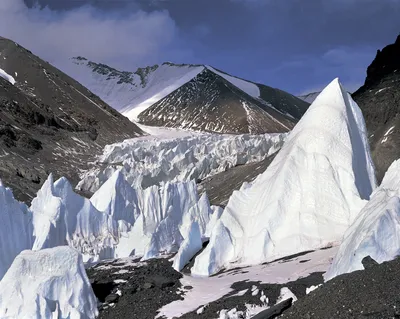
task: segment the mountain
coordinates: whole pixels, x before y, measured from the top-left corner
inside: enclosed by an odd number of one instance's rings
[[[140,68],[134,72],[119,71],[106,65],[92,62],[83,57],[71,58],[72,63],[68,73],[99,96],[110,105],[132,120],[144,124],[154,126],[163,126],[221,133],[252,133],[285,132],[289,131],[305,112],[309,104],[283,91],[235,77],[209,66],[202,65],[174,64],[169,62],[144,68]]]
[[[314,102],[317,97],[321,92],[314,92],[310,93],[303,95],[297,97],[299,98],[306,102],[311,104],[312,103]]]
[[[363,111],[368,131],[372,154],[375,165],[378,180],[382,180],[385,173],[392,162],[400,157],[400,34],[395,43],[387,46],[381,50],[378,50],[377,55],[367,70],[367,76],[364,85],[358,90],[354,92],[353,97]]]
[[[216,273],[224,268],[240,265],[259,264],[301,252],[323,248],[339,241],[356,216],[375,187],[374,167],[370,155],[365,126],[361,111],[336,79],[321,93],[286,139],[285,143],[268,168],[252,184],[244,183],[240,190],[233,193],[219,221],[211,233],[209,246],[196,258],[192,271],[195,275],[208,276]]]
[[[21,200],[30,200],[46,178],[49,172],[69,177],[74,183],[78,181],[78,174],[81,169],[86,169],[88,161],[94,160],[94,155],[102,149],[105,145],[128,138],[139,136],[144,134],[137,126],[105,103],[91,92],[76,81],[14,42],[0,37],[0,174],[4,183],[12,187],[17,198]]]

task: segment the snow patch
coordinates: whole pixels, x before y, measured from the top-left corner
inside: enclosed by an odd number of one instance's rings
[[[392,133],[392,132],[395,127],[396,126],[393,126],[390,128],[389,129],[384,135],[385,137]]]
[[[321,284],[320,284],[316,286],[313,285],[309,287],[306,288],[306,293],[307,295],[311,292],[317,289],[323,285]]]
[[[180,281],[182,286],[189,286],[194,287],[189,291],[185,292],[183,296],[184,300],[178,300],[162,307],[158,316],[162,318],[164,316],[169,319],[182,316],[183,314],[194,311],[204,305],[209,304],[233,292],[232,286],[235,282],[248,281],[260,282],[260,284],[270,283],[273,284],[282,284],[302,278],[306,277],[312,273],[317,272],[324,272],[329,268],[333,257],[337,251],[337,247],[333,247],[308,253],[306,257],[302,256],[293,258],[285,261],[276,261],[271,263],[243,268],[243,271],[236,270],[227,271],[212,277],[197,277],[184,275]],[[301,261],[305,258],[310,260],[305,263]]]
[[[14,77],[7,73],[2,69],[0,67],[0,77],[1,77],[9,82],[13,85],[17,82],[15,80]]]
[[[297,300],[297,298],[292,292],[289,288],[286,287],[282,287],[280,291],[280,296],[278,297],[277,304],[281,302],[291,298],[293,299],[292,302],[298,301]]]

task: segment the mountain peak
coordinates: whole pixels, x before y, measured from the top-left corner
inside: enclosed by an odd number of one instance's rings
[[[366,87],[370,87],[376,83],[380,82],[385,76],[389,75],[393,72],[400,69],[400,58],[399,60],[400,52],[400,35],[396,38],[396,42],[387,46],[381,50],[378,50],[375,58],[367,70],[367,75],[364,86]]]
[[[194,64],[179,64],[168,61],[161,64],[138,69],[134,72],[121,71],[103,64],[85,60],[78,60],[74,59],[73,64],[80,67],[71,70],[73,74],[105,101],[133,121],[138,121],[146,125],[176,127],[225,133],[251,133],[281,132],[289,130],[304,113],[308,104],[285,92],[233,76],[208,65]]]

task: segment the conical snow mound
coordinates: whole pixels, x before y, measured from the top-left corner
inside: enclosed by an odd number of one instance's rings
[[[0,283],[0,318],[59,318],[84,319],[95,318],[98,313],[97,306],[97,301],[84,268],[81,255],[72,248],[65,246],[37,251],[25,250],[18,255]]]
[[[365,124],[360,110],[336,78],[318,97],[290,134],[283,147],[267,170],[251,184],[244,184],[241,189],[233,194],[219,221],[212,232],[209,245],[197,258],[191,273],[199,275],[210,275],[231,264],[254,264],[271,260],[303,251],[322,247],[339,241],[362,207],[375,187],[374,169],[370,156]]]
[[[393,259],[400,254],[400,160],[396,160],[389,168],[380,186],[376,189],[367,205],[362,209],[354,222],[347,231],[337,254],[330,268],[325,276],[325,280],[329,280],[341,274],[364,269],[362,263],[362,259],[369,255],[379,263]]]

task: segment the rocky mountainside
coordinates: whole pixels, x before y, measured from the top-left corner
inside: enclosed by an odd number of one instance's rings
[[[376,57],[367,70],[367,76],[364,85],[352,95],[353,97],[363,111],[369,135],[372,155],[376,168],[377,178],[381,180],[384,174],[392,162],[400,157],[400,34],[395,43],[387,46],[381,50],[378,50]]]
[[[107,144],[144,134],[137,126],[105,103],[90,91],[68,76],[14,42],[0,37],[0,175],[6,185],[12,187],[17,198],[21,200],[30,200],[45,180],[49,172],[53,172],[57,175],[67,176],[74,182],[78,181],[79,170],[86,168],[87,162],[93,160],[95,155]]]
[[[202,65],[174,64],[169,62],[137,70],[136,72],[127,72],[119,71],[106,65],[92,62],[82,57],[72,58],[72,66],[68,73],[101,97],[105,101],[132,120],[148,125],[190,129],[202,131],[225,133],[256,133],[285,132],[289,131],[305,112],[310,104],[283,91],[232,76],[209,66]]]

